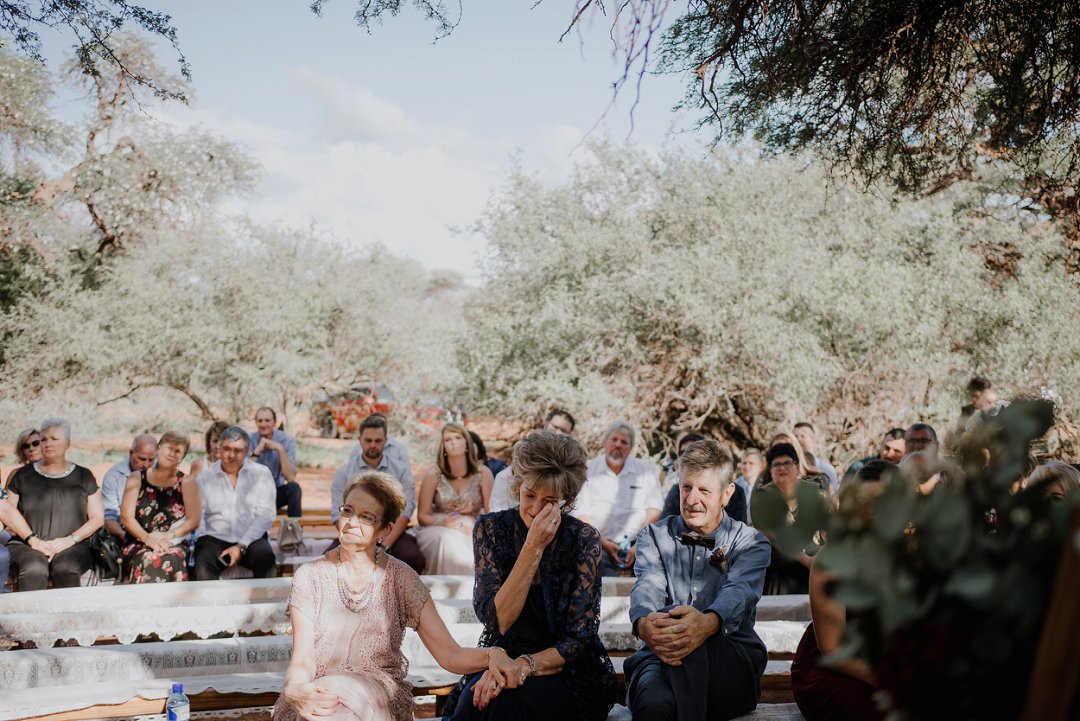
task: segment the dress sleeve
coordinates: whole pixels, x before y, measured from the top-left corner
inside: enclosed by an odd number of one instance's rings
[[[401,579],[400,590],[405,622],[408,627],[416,630],[419,623],[422,609],[430,597],[430,591],[417,574],[410,568],[402,563],[396,571]]]
[[[89,497],[98,491],[98,485],[96,479],[93,474],[89,469],[80,466],[81,472],[81,482],[84,490]]]
[[[474,559],[474,589],[473,594],[474,610],[479,620],[487,630],[497,633],[499,627],[495,602],[495,595],[505,580],[495,560],[495,544],[499,542],[496,532],[494,518],[497,514],[489,514],[481,517],[473,529]]]
[[[598,634],[602,585],[600,573],[601,542],[599,532],[587,524],[581,524],[578,535],[580,553],[577,555],[576,576],[571,584],[571,594],[564,635],[555,643],[555,648],[566,662],[571,661],[588,648],[589,639]]]
[[[317,616],[318,596],[317,576],[316,569],[317,561],[299,566],[294,574],[290,594],[286,611],[286,615],[291,618],[293,612],[297,610],[314,622]]]

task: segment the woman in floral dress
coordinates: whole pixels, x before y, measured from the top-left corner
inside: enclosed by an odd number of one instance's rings
[[[158,444],[155,464],[149,469],[130,475],[126,485],[121,506],[121,521],[133,541],[122,549],[126,579],[134,583],[187,581],[187,537],[197,526],[202,513],[198,489],[193,477],[184,475],[178,466],[190,448],[188,439],[180,433],[169,431],[163,435]]]

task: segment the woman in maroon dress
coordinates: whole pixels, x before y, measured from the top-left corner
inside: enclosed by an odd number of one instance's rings
[[[136,540],[122,548],[126,578],[132,583],[187,581],[187,536],[197,527],[201,514],[199,494],[194,478],[183,474],[178,468],[189,448],[189,440],[180,433],[169,431],[163,435],[158,443],[155,464],[149,469],[132,474],[127,481],[121,505],[121,520],[129,535]]]
[[[847,615],[845,608],[830,598],[830,584],[836,579],[815,562],[809,574],[809,596],[812,621],[807,627],[797,649],[791,668],[791,683],[794,698],[806,721],[882,721],[885,715],[878,709],[873,697],[877,689],[877,682],[870,667],[862,660],[854,659],[827,666],[821,664],[821,658],[835,651],[841,646]],[[860,468],[855,477],[858,488],[841,488],[842,494],[852,493],[859,494],[855,501],[872,500],[881,490],[883,474],[897,467],[893,464],[879,459],[870,462]],[[870,509],[871,503],[860,503],[860,507]]]

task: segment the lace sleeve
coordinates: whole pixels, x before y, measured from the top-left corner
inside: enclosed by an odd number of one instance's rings
[[[317,561],[299,566],[294,574],[286,612],[287,616],[291,618],[293,612],[298,610],[313,621],[317,618],[318,591],[315,568]]]
[[[598,634],[599,624],[601,589],[600,562],[601,546],[599,532],[591,526],[583,523],[578,534],[580,549],[576,566],[576,577],[571,585],[571,592],[565,630],[561,639],[555,644],[555,648],[567,662],[575,658],[587,648],[589,639]]]
[[[489,630],[497,631],[499,627],[495,602],[495,596],[505,579],[497,564],[495,556],[495,545],[498,541],[493,517],[498,514],[490,514],[481,517],[474,527],[473,533],[474,555],[474,589],[473,594],[474,610],[480,622]]]
[[[417,574],[410,568],[401,564],[405,567],[399,570],[402,582],[399,588],[405,624],[410,628],[416,630],[420,620],[422,609],[430,597],[430,591]]]

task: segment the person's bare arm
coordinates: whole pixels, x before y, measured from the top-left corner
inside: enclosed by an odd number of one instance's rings
[[[494,478],[490,470],[486,466],[481,468],[481,482],[480,480],[482,499],[482,513],[489,513],[491,495],[494,482]]]
[[[820,651],[823,657],[835,651],[841,646],[843,632],[846,625],[846,611],[844,607],[831,599],[827,592],[827,584],[836,577],[814,564],[810,567],[809,597],[815,636]],[[836,670],[877,687],[877,682],[869,666],[861,660],[853,659],[830,666]]]
[[[417,500],[417,518],[420,525],[425,526],[441,525],[443,518],[443,514],[435,514],[432,509],[437,482],[438,472],[435,465],[425,469],[418,479],[419,489]]]

